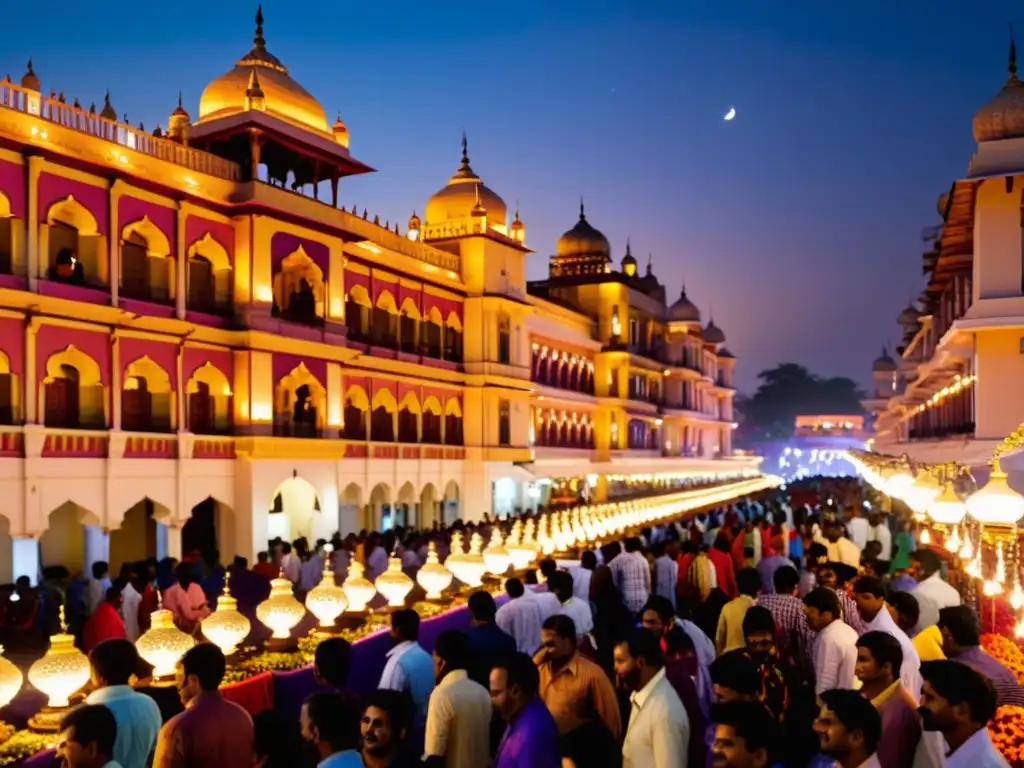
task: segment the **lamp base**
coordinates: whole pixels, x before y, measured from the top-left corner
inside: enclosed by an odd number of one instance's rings
[[[60,723],[66,713],[70,710],[70,706],[53,708],[53,707],[46,706],[28,720],[28,726],[31,731],[43,733],[54,733],[60,731]]]
[[[269,651],[282,653],[295,651],[298,647],[297,640],[291,637],[283,638],[277,638],[271,637],[266,642],[266,649]]]

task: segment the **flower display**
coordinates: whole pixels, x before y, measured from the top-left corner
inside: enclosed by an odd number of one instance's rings
[[[1024,653],[1016,643],[1004,636],[990,633],[981,636],[981,646],[987,653],[1008,668],[1017,678],[1019,683],[1024,684]]]
[[[26,730],[21,730],[12,735],[0,745],[0,766],[12,765],[48,749],[55,747],[59,738],[59,733],[37,733]]]
[[[1011,768],[1024,768],[1024,707],[1018,706],[1003,706],[998,709],[995,716],[988,726],[993,745],[998,749]]]

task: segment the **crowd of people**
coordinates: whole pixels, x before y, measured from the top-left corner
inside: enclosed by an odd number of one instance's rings
[[[151,758],[155,768],[239,768],[317,765],[321,768],[401,768],[421,763],[452,768],[672,768],[702,766],[717,768],[916,768],[1005,766],[986,729],[1002,704],[1024,704],[1024,693],[1012,672],[980,648],[980,619],[946,577],[942,553],[917,541],[913,523],[871,509],[855,480],[820,480],[654,528],[582,553],[578,561],[541,560],[525,579],[507,578],[504,600],[480,590],[469,596],[470,629],[443,631],[429,650],[419,644],[420,616],[410,609],[391,614],[391,648],[377,690],[362,698],[347,686],[354,649],[339,637],[317,646],[314,671],[321,688],[304,703],[297,723],[272,710],[253,718],[217,693],[226,665],[217,647],[199,643],[178,663],[177,684],[184,710],[170,717],[127,683],[139,664],[130,636],[104,637],[89,628],[105,601],[105,622],[133,615],[110,596],[132,590],[140,607],[160,585],[158,574],[137,563],[126,586],[88,587],[85,594],[103,597],[84,623],[83,643],[89,648],[94,691],[64,721],[59,751],[69,768],[144,768]],[[337,550],[273,543],[251,571],[238,561],[230,568],[232,590],[244,572],[266,580],[284,570],[299,596],[316,584],[328,555],[342,579],[352,558],[383,571],[388,553],[381,535],[338,542]],[[206,581],[185,562],[162,591],[181,627],[195,626],[211,603]],[[432,533],[398,532],[387,542],[414,572]]]

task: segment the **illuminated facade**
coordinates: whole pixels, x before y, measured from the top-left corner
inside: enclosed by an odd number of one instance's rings
[[[719,459],[730,454],[733,361],[713,323],[702,330],[695,307],[679,314],[629,276],[611,272],[547,283],[542,298],[527,291],[525,226],[471,169],[466,141],[458,171],[402,233],[397,225],[339,205],[343,179],[373,170],[350,153],[348,130],[339,116],[335,123],[267,49],[260,16],[252,49],[204,90],[194,120],[179,101],[164,133],[119,123],[109,94],[100,110],[45,92],[32,64],[20,82],[0,82],[0,490],[7,502],[0,518],[0,572],[34,575],[39,565],[65,564],[73,570],[105,558],[115,567],[125,560],[218,545],[223,557],[254,554],[271,535],[321,537],[332,533],[479,515],[539,503],[545,481],[587,478],[592,495],[616,495],[608,474],[711,475],[756,470],[757,459]]]

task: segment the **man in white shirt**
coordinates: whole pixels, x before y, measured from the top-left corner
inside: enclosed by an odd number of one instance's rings
[[[804,609],[809,627],[818,634],[813,659],[816,682],[816,694],[835,688],[850,689],[854,688],[855,668],[857,656],[856,644],[858,633],[842,620],[842,611],[835,591],[826,587],[818,587],[804,597]]]
[[[582,553],[581,558],[581,565],[570,570],[573,580],[574,585],[573,590],[573,595],[583,601],[589,601],[590,591],[590,584],[593,573],[597,566],[597,557],[595,552],[589,550]]]
[[[630,537],[625,543],[625,551],[614,558],[609,565],[613,581],[620,594],[624,605],[631,613],[636,614],[640,612],[650,596],[651,588],[651,575],[648,563],[641,551],[642,545],[638,537]]]
[[[937,623],[940,609],[960,605],[961,601],[959,592],[941,579],[941,562],[937,554],[929,549],[919,549],[911,554],[911,574],[919,583],[909,592],[917,599],[919,607],[919,619],[913,635]]]
[[[430,655],[418,644],[419,616],[414,610],[406,609],[392,612],[390,634],[396,645],[386,653],[387,660],[377,688],[408,692],[415,707],[413,722],[414,728],[422,728],[426,718],[428,701],[434,684],[434,666]]]
[[[881,549],[877,559],[890,563],[892,556],[892,535],[885,517],[882,513],[874,512],[867,518],[870,526],[867,539],[868,542],[875,541],[879,542]]]
[[[122,592],[122,600],[121,611],[127,639],[134,643],[140,635],[138,620],[138,613],[142,598],[140,593],[135,587],[135,583],[144,583],[148,576],[147,569],[144,563],[135,563],[132,567],[132,578],[125,586]]]
[[[521,580],[517,578],[511,578],[506,581],[505,588],[510,600],[498,608],[495,619],[497,626],[515,639],[518,651],[533,656],[540,647],[540,633],[543,622],[541,605],[535,600],[526,594],[526,590]]]
[[[281,551],[282,555],[280,564],[282,570],[286,577],[294,584],[298,583],[300,576],[301,562],[297,554],[294,552],[291,544],[284,542],[281,546]]]
[[[666,676],[659,638],[653,633],[644,629],[634,629],[625,640],[614,647],[614,666],[620,685],[631,692],[631,713],[623,747],[623,768],[687,768],[690,725],[685,708]]]
[[[676,559],[680,553],[680,545],[678,541],[672,541],[664,544],[660,544],[655,547],[656,558],[653,567],[653,594],[667,598],[675,609],[676,607],[676,588],[678,577],[678,564]]]
[[[948,748],[945,764],[946,768],[1007,768],[1007,763],[992,743],[987,726],[996,712],[996,694],[990,683],[972,667],[954,661],[942,660],[923,663],[920,671],[924,680],[920,706],[924,730],[941,732]]]
[[[921,682],[920,671],[920,658],[910,638],[896,624],[886,606],[886,587],[882,579],[876,576],[861,576],[854,585],[854,599],[859,614],[864,622],[864,632],[880,631],[890,635],[899,641],[904,655],[899,673],[900,680],[904,688],[916,700],[920,699]]]
[[[863,517],[862,511],[858,507],[854,507],[850,510],[851,516],[847,523],[847,529],[849,540],[862,551],[867,544],[870,525],[867,519]]]
[[[589,602],[582,601],[573,596],[573,577],[565,571],[559,571],[551,575],[548,581],[548,588],[560,601],[559,613],[572,619],[575,625],[578,639],[582,639],[587,634],[593,630],[593,613]]]
[[[813,722],[813,729],[818,736],[823,754],[836,760],[835,765],[841,768],[881,768],[876,752],[882,729],[881,718],[875,706],[857,691],[833,689],[819,693],[820,707],[817,719]]]
[[[430,698],[427,717],[424,747],[424,764],[432,768],[481,768],[490,764],[490,726],[493,708],[488,690],[469,678],[466,670],[470,657],[468,638],[465,633],[457,630],[448,630],[440,634],[436,642],[433,654],[434,667],[437,684]]]

